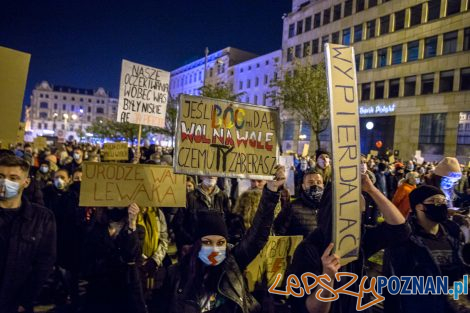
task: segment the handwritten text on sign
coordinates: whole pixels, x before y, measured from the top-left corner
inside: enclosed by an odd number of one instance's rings
[[[325,52],[328,77],[328,85],[330,108],[330,118],[332,146],[334,184],[333,209],[334,215],[333,226],[333,236],[335,244],[335,253],[341,257],[341,264],[344,265],[357,259],[359,253],[361,216],[360,207],[361,185],[360,187],[361,178],[359,173],[360,153],[359,142],[360,138],[359,129],[359,119],[357,89],[357,83],[354,60],[354,49],[346,46],[331,44],[326,44]]]
[[[163,127],[165,126],[166,109],[168,98],[169,81],[170,73],[151,67],[123,60],[122,63],[121,78],[117,121],[150,126]]]
[[[83,167],[83,173],[80,196],[80,206],[92,206],[96,207],[105,206],[126,206],[133,202],[141,206],[180,207],[186,207],[186,177],[183,175],[175,175],[171,167],[163,166],[118,163],[92,163],[86,162]]]
[[[104,145],[103,154],[104,160],[109,161],[117,161],[128,160],[128,144],[125,142],[120,142],[116,143],[105,143]]]
[[[180,107],[177,125],[177,135],[175,167],[176,172],[190,174],[245,178],[272,179],[279,152],[278,137],[278,110],[220,100],[193,96],[181,95],[180,100]]]
[[[265,290],[264,286],[259,285],[265,281],[267,286],[271,286],[275,281],[277,275],[280,274],[284,275],[287,268],[291,263],[295,250],[302,240],[303,236],[270,236],[267,243],[256,258],[250,263],[245,272],[250,292],[254,291],[257,287]]]

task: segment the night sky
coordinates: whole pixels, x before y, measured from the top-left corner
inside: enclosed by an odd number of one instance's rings
[[[282,39],[282,14],[290,12],[291,0],[222,0],[218,1],[200,0],[188,0],[184,1],[168,0],[125,1],[119,0],[99,0],[23,1],[24,0],[3,1],[0,11],[0,45],[32,54],[24,103],[28,105],[31,91],[37,83],[46,80],[53,84],[87,88],[104,87],[114,97],[118,97],[121,58],[167,70],[171,70],[203,56],[205,46],[209,47],[211,53],[225,47],[231,46],[259,54],[264,54],[280,48]]]

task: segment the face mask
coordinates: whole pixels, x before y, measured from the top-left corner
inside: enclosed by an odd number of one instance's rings
[[[300,166],[301,171],[303,171],[307,170],[308,165],[307,165],[306,161],[305,163],[301,163]]]
[[[20,188],[20,184],[18,182],[14,182],[10,180],[6,179],[0,179],[0,199],[9,199],[13,198],[17,196]]]
[[[420,178],[415,178],[415,182],[417,186],[418,185],[420,184]]]
[[[225,260],[226,256],[226,247],[219,247],[203,246],[199,252],[198,256],[201,261],[205,264],[211,266],[215,266],[219,265]]]
[[[323,194],[323,188],[320,187],[316,185],[315,186],[311,186],[308,190],[305,191],[308,198],[312,201],[319,203]]]
[[[367,164],[363,163],[361,163],[360,166],[360,171],[363,175],[364,174],[367,172]]]
[[[444,205],[424,204],[424,205],[426,209],[425,214],[428,219],[437,223],[441,223],[445,221],[447,218],[447,207],[448,206]]]
[[[81,154],[77,153],[74,153],[73,158],[77,161],[81,159]]]
[[[325,167],[325,163],[326,163],[324,159],[319,159],[317,160],[317,164],[320,168],[324,169]]]
[[[54,184],[57,189],[61,190],[65,188],[65,182],[64,180],[60,178],[56,178],[55,180],[54,178]]]
[[[450,189],[454,186],[461,177],[461,174],[459,173],[455,173],[459,175],[453,175],[453,177],[447,177],[447,176],[442,178],[440,186],[442,190]]]
[[[215,186],[217,182],[217,178],[203,178],[202,183],[205,187],[210,188],[214,187]]]
[[[41,172],[45,174],[48,173],[49,169],[47,166],[41,166],[40,169]]]

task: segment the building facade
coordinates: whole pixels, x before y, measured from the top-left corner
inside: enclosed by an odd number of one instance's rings
[[[222,83],[233,86],[233,71],[229,70],[235,65],[253,58],[257,55],[232,47],[228,47],[213,53],[207,55],[207,61],[205,57],[184,65],[172,71],[170,78],[170,95],[173,99],[177,98],[179,94],[200,95],[200,89],[205,83],[209,85],[216,85]]]
[[[31,103],[26,114],[26,130],[33,138],[37,136],[56,136],[60,140],[78,140],[82,137],[86,136],[86,129],[95,121],[100,121],[106,119],[116,120],[118,102],[117,99],[111,98],[107,92],[101,87],[95,90],[51,85],[47,81],[43,81],[35,87],[30,98]]]
[[[329,42],[354,46],[355,52],[360,109],[361,149],[364,154],[377,149],[381,154],[388,149],[397,151],[402,158],[411,158],[419,149],[426,160],[437,160],[444,156],[456,156],[463,162],[470,162],[470,128],[469,124],[470,112],[470,23],[469,0],[335,0],[301,1],[293,0],[293,11],[284,18],[282,51],[284,65],[289,66],[294,58],[300,59],[309,58],[316,64],[324,58],[323,44]],[[291,118],[285,121],[284,143],[297,148],[300,135],[310,132],[303,122]],[[375,147],[378,140],[383,142],[382,149]]]
[[[233,74],[233,92],[236,94],[241,94],[240,101],[256,105],[271,106],[276,106],[275,101],[269,97],[269,96],[273,89],[270,85],[272,81],[278,79],[278,73],[280,70],[282,53],[280,49],[276,51],[245,61],[234,66],[230,70]]]

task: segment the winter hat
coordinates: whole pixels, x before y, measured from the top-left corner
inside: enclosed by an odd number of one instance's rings
[[[202,212],[198,214],[198,222],[196,234],[196,238],[201,238],[208,235],[218,235],[223,237],[227,239],[228,237],[228,232],[227,227],[223,218],[221,214],[216,212],[208,211],[206,212]]]
[[[434,173],[434,174],[439,176],[444,177],[452,176],[452,173],[461,173],[460,165],[457,159],[452,157],[445,157],[445,158],[441,160],[435,168]]]
[[[417,205],[422,203],[427,199],[435,195],[439,194],[445,196],[445,195],[440,189],[433,186],[428,185],[424,185],[412,191],[409,196],[410,204],[412,210],[414,211],[416,206]]]
[[[315,151],[316,157],[317,160],[319,156],[324,154],[329,156],[329,153],[327,151],[320,149],[319,149]]]

